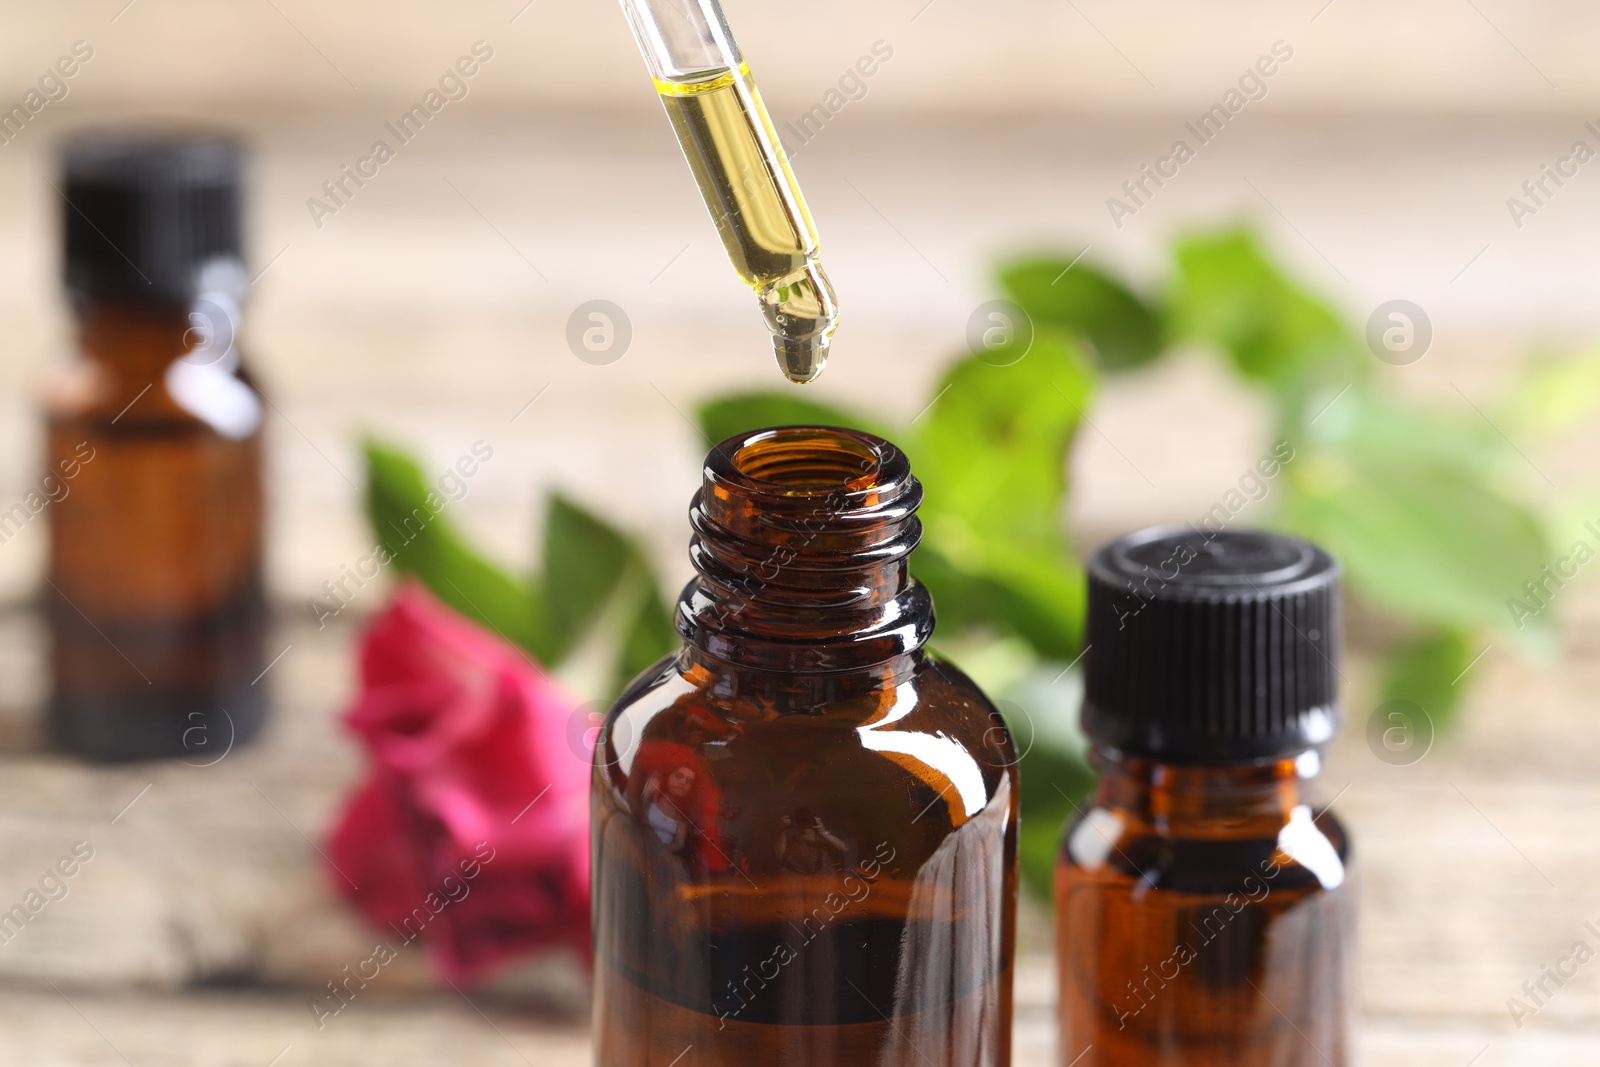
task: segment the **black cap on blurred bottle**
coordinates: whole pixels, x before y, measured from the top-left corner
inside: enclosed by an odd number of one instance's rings
[[[214,136],[100,134],[81,137],[68,144],[64,155],[62,184],[65,239],[65,282],[74,299],[102,299],[184,304],[198,294],[201,269],[221,263],[242,266],[242,151],[235,142]]]
[[[1339,727],[1339,570],[1331,556],[1305,541],[1262,532],[1206,531],[1190,525],[1149,528],[1100,547],[1089,561],[1083,728],[1093,743],[1127,754],[1176,763],[1234,763],[1288,755],[1329,741]]]

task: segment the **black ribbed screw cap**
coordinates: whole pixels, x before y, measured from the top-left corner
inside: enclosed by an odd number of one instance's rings
[[[1233,763],[1286,755],[1330,741],[1339,727],[1339,567],[1328,554],[1308,542],[1269,533],[1244,531],[1209,532],[1190,525],[1149,528],[1100,547],[1089,560],[1083,728],[1094,743],[1123,753],[1181,763]]]
[[[75,297],[183,304],[196,296],[200,269],[218,260],[242,261],[242,162],[240,146],[227,139],[209,136],[99,134],[79,138],[66,146],[62,180],[66,286]]]

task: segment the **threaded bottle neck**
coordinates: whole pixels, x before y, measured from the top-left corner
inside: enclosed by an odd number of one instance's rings
[[[908,576],[908,557],[920,539],[921,525],[914,515],[923,493],[903,453],[888,441],[861,432],[827,427],[786,427],[736,436],[715,447],[705,460],[703,485],[691,504],[691,559],[698,573],[680,598],[676,625],[688,643],[705,653],[738,666],[789,672],[820,672],[856,669],[881,663],[922,646],[933,629],[932,604],[925,590]]]

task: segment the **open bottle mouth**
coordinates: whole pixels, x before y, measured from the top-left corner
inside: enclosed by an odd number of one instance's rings
[[[842,564],[850,555],[873,555],[892,542],[908,554],[921,532],[913,516],[923,494],[905,456],[892,442],[861,431],[826,426],[789,426],[752,431],[729,439],[713,448],[705,461],[703,486],[691,511],[696,530],[715,542],[728,536],[752,549],[770,548],[792,559],[798,556],[826,556]]]
[[[827,427],[796,426],[760,431],[744,437],[729,459],[732,469],[750,481],[777,488],[781,491],[802,493],[833,490],[856,491],[867,489],[882,471],[883,458],[881,446],[888,443],[857,432]]]
[[[786,523],[804,522],[810,530],[820,523],[838,531],[907,517],[921,500],[921,489],[904,454],[891,442],[866,432],[838,427],[799,425],[756,430],[727,439],[710,450],[704,465],[702,494],[708,514],[732,532],[757,539]]]

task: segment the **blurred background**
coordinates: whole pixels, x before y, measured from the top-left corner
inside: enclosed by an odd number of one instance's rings
[[[588,1054],[583,962],[558,950],[522,962],[469,998],[406,955],[324,1027],[307,1003],[370,949],[371,936],[330,885],[317,849],[363,763],[338,718],[357,688],[353,653],[362,620],[385,603],[381,582],[321,626],[313,600],[373,543],[363,505],[368,435],[404,448],[431,482],[480,441],[494,451],[449,513],[453,528],[511,571],[533,570],[553,490],[634,536],[669,597],[688,576],[686,503],[698,483],[701,405],[726,394],[784,390],[751,297],[732,274],[617,8],[572,0],[314,5],[303,0],[88,0],[72,5],[12,2],[0,10],[0,106],[10,107],[80,41],[93,51],[66,87],[0,148],[1,502],[23,500],[41,472],[40,386],[75,343],[59,280],[62,199],[53,188],[61,139],[84,128],[160,118],[238,131],[251,147],[244,349],[267,403],[269,671],[274,716],[260,742],[217,763],[89,767],[44,751],[48,632],[37,609],[49,537],[37,522],[0,545],[0,902],[18,900],[75,840],[96,850],[69,893],[0,949],[0,1062],[38,1064],[584,1063]],[[985,303],[1007,294],[996,271],[1027,256],[1103,271],[1163,316],[1161,357],[1104,370],[1070,448],[1059,521],[1074,552],[1148,522],[1197,519],[1230,491],[1283,430],[1340,401],[1336,382],[1292,417],[1272,373],[1253,374],[1193,307],[1199,283],[1174,243],[1247,225],[1263,255],[1341,319],[1370,389],[1479,437],[1507,458],[1485,485],[1543,523],[1535,553],[1553,566],[1599,517],[1591,350],[1599,336],[1600,175],[1573,146],[1600,146],[1600,71],[1588,55],[1600,12],[1571,0],[1316,0],[1218,4],[925,0],[778,6],[731,0],[725,5],[808,197],[845,316],[827,374],[803,395],[903,428],[927,411]],[[1466,606],[1412,611],[1375,576],[1349,613],[1348,724],[1323,777],[1360,850],[1360,1047],[1366,1064],[1592,1064],[1600,1050],[1600,970],[1582,969],[1528,1014],[1510,1003],[1580,941],[1600,949],[1600,791],[1589,696],[1600,679],[1600,594],[1584,573],[1550,597],[1548,640],[1519,643],[1501,601],[1524,596],[1520,580],[1477,591]],[[1368,729],[1392,689],[1379,662],[1425,625],[1459,639],[1441,706],[1428,712],[1428,744],[1400,758]],[[1070,708],[1020,695],[1061,656],[975,629],[950,647],[1043,733],[1070,734]],[[324,191],[479,42],[490,53],[467,88],[342,205]],[[1023,925],[1018,978],[1018,1062],[1051,1062],[1054,994],[1046,906],[1035,899]],[[1445,504],[1406,531],[1408,549],[1467,561],[1496,556],[1476,512]],[[620,307],[632,339],[610,363],[581,358],[567,340],[574,311],[593,299]],[[1384,359],[1366,343],[1369,317],[1395,299],[1421,310],[1431,339],[1416,358]],[[1203,144],[1188,130],[1266,55],[1279,59],[1264,88]],[[1125,190],[1182,138],[1199,149],[1163,186]],[[578,662],[562,673],[576,700],[608,699],[607,682]],[[1313,509],[1303,482],[1288,518],[1363,537]],[[1284,503],[1269,493],[1236,520],[1266,523]],[[1406,420],[1371,449],[1408,457]],[[880,59],[872,76],[841,81],[869,54]]]

